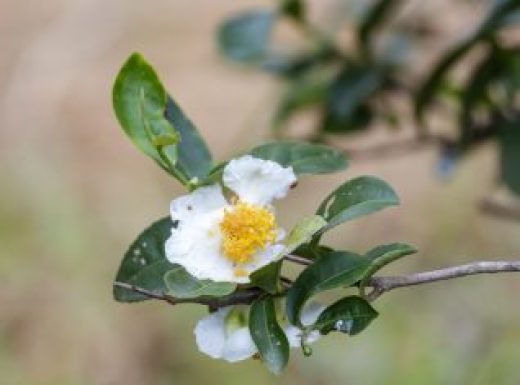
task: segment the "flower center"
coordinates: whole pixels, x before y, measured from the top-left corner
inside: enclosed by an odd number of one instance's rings
[[[263,249],[269,244],[273,243],[276,238],[276,230],[277,226],[274,215],[268,210],[262,207],[242,202],[237,202],[231,210],[225,210],[224,218],[220,224],[220,228],[223,236],[222,249],[225,256],[230,260],[236,263],[247,263],[256,252]]]

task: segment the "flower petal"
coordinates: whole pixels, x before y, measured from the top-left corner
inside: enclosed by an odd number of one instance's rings
[[[272,161],[255,158],[249,155],[246,155],[239,158],[231,160],[224,169],[223,174],[223,184],[229,188],[237,194],[240,200],[252,204],[265,205],[269,203],[274,199],[279,199],[285,197],[289,189],[296,181],[296,177],[293,171],[292,167],[283,167],[279,164]]]
[[[229,362],[235,362],[247,359],[253,356],[258,351],[251,337],[248,326],[240,327],[229,334],[226,333],[226,318],[230,312],[234,307],[230,306],[218,309],[216,312],[210,314],[198,321],[194,331],[197,345],[200,351],[216,359],[223,359]]]
[[[241,267],[250,274],[259,269],[267,265],[280,259],[283,254],[283,250],[285,249],[285,246],[281,244],[274,244],[267,247],[263,250],[254,255],[251,261]]]
[[[256,346],[253,341],[248,327],[244,327],[235,331],[228,336],[222,356],[223,359],[229,362],[235,362],[247,359],[252,357],[257,351]]]
[[[219,223],[223,215],[223,209],[208,213],[195,215],[191,218],[179,222],[176,228],[172,228],[172,233],[170,237],[166,242],[165,249],[167,259],[172,263],[181,265],[192,275],[198,279],[210,279],[216,281],[228,281],[233,275],[233,268],[231,262],[221,255],[221,237]]]
[[[200,351],[208,355],[213,358],[222,358],[225,347],[226,340],[225,329],[225,318],[231,309],[231,307],[226,308],[222,308],[215,312],[210,314],[198,321],[194,330],[197,345]]]
[[[319,316],[324,309],[325,307],[319,303],[314,301],[309,303],[309,304],[305,306],[302,312],[301,317],[302,324],[305,326],[309,326],[315,323],[317,320]]]
[[[311,302],[303,309],[301,318],[303,326],[308,326],[316,322],[320,314],[324,310],[324,306],[316,302]],[[290,347],[297,348],[301,346],[301,340],[302,330],[297,327],[290,324],[284,327],[284,328]],[[308,334],[305,342],[308,344],[311,344],[317,341],[321,336],[318,330],[314,330]]]
[[[227,203],[222,193],[222,189],[220,185],[217,184],[209,186],[201,187],[189,194],[180,197],[172,201],[170,205],[170,210],[171,216],[173,221],[184,220],[189,220],[199,215],[213,211],[227,205]]]

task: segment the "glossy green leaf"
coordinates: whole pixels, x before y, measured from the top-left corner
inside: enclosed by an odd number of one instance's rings
[[[180,141],[178,145],[178,158],[176,166],[182,174],[186,175],[188,179],[197,178],[201,179],[207,176],[213,166],[212,156],[207,145],[192,122],[186,116],[180,108],[172,98],[168,97],[166,108],[166,118],[175,129],[180,136]]]
[[[322,217],[318,215],[308,217],[304,218],[293,228],[284,241],[285,249],[283,254],[288,254],[292,252],[296,249],[301,245],[309,241],[315,233],[322,229],[327,223]]]
[[[262,289],[271,294],[276,294],[279,290],[279,281],[282,263],[282,261],[278,261],[269,264],[251,274],[250,278],[253,286],[258,287]]]
[[[377,311],[363,298],[356,296],[349,296],[336,302],[324,310],[320,315],[312,328],[319,330],[321,334],[327,334],[332,331],[337,331],[351,335],[356,335],[365,329],[378,315]]]
[[[116,115],[125,132],[139,149],[152,158],[164,169],[173,175],[177,174],[174,169],[177,158],[177,149],[178,135],[175,129],[164,117],[167,100],[166,92],[152,67],[144,59],[141,55],[134,53],[127,61],[121,69],[116,79],[113,89],[113,104]]]
[[[295,250],[294,250],[293,254],[312,260],[320,257],[335,250],[327,246],[317,244],[305,243],[301,245]]]
[[[327,230],[342,223],[380,210],[390,206],[394,206],[399,204],[399,199],[395,192],[387,183],[380,179],[369,176],[362,176],[346,182],[338,188],[326,198],[317,210],[317,214],[322,216],[329,224],[322,229],[322,232]]]
[[[271,372],[278,374],[282,372],[288,362],[289,356],[289,344],[286,336],[283,330],[278,323],[273,298],[268,296],[255,301],[251,306],[249,318],[249,326],[252,338],[258,349],[261,359]]]
[[[209,280],[199,280],[189,274],[183,267],[177,265],[164,274],[164,281],[169,294],[177,298],[195,298],[203,296],[207,296],[218,297],[230,294],[236,289],[236,284],[229,282],[216,282]]]
[[[343,251],[339,252],[331,252],[317,259],[299,275],[288,292],[286,300],[286,312],[289,320],[292,324],[301,325],[300,314],[305,302],[312,296],[321,292],[341,287],[347,287],[352,285],[362,278],[370,264],[370,261],[364,257],[350,252]]]
[[[324,145],[314,144],[292,141],[282,141],[264,144],[254,148],[249,153],[254,156],[262,159],[275,161],[285,167],[292,166],[296,175],[309,174],[321,174],[341,171],[347,167],[348,163],[344,154],[340,151]]]
[[[243,13],[228,20],[219,28],[218,35],[218,40],[219,46],[224,55],[231,59],[241,62],[252,62],[261,60],[266,55],[273,26],[276,16],[273,12],[262,10],[244,12]]]
[[[149,228],[145,229],[131,245],[125,254],[117,275],[114,281],[134,285],[153,292],[164,293],[166,289],[163,278],[164,274],[168,271],[175,267],[174,265],[167,261],[165,257],[164,244],[171,234],[173,224],[170,218],[166,217],[152,224]],[[146,300],[148,297],[123,288],[115,287],[113,293],[116,300],[122,302],[132,302]]]
[[[499,137],[500,149],[500,162],[501,176],[505,184],[516,194],[520,194],[520,120],[515,121],[517,122],[504,126],[500,131]]]
[[[254,148],[246,153],[258,158],[266,160],[271,160],[280,164],[285,167],[291,166],[296,175],[313,174],[323,174],[341,171],[347,167],[348,163],[344,154],[340,151],[324,145],[293,141],[279,141],[264,144]],[[208,179],[210,181],[218,181],[222,176],[222,172],[228,162],[222,162],[211,169]],[[244,155],[245,154],[241,154],[236,157]]]
[[[387,265],[403,257],[416,253],[417,249],[409,245],[402,243],[395,243],[391,244],[381,245],[372,249],[365,254],[365,257],[370,261],[370,265],[365,274],[360,284],[360,290],[363,291],[367,281],[370,277],[382,268]]]
[[[392,243],[378,246],[368,251],[365,255],[373,264],[377,264],[382,266],[392,262],[400,258],[417,252],[417,249],[407,244],[401,243]]]

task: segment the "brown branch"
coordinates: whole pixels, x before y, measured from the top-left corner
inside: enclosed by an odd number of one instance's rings
[[[373,301],[386,292],[402,287],[412,286],[473,275],[489,273],[516,272],[520,272],[520,261],[495,261],[491,262],[478,262],[431,271],[423,272],[402,276],[381,276],[371,277],[366,284],[367,287],[372,287],[373,289],[367,296],[368,301]],[[115,282],[114,286],[135,292],[146,296],[153,299],[161,300],[173,305],[181,303],[193,303],[206,305],[213,309],[240,304],[250,304],[261,295],[265,294],[260,288],[252,288],[239,291],[230,295],[216,298],[207,297],[189,298],[176,298],[161,292],[153,291],[122,282]],[[313,262],[305,258],[293,255],[288,255],[284,259],[303,265],[309,265]],[[287,290],[292,282],[283,276],[284,285]],[[279,294],[281,297],[285,292]]]
[[[184,298],[177,298],[162,292],[149,290],[133,285],[121,282],[114,282],[114,287],[118,287],[138,293],[153,299],[161,300],[173,305],[184,303],[193,303],[206,305],[214,309],[239,304],[250,304],[264,292],[260,289],[254,288],[242,290],[226,296],[214,298],[210,297]]]
[[[310,265],[314,262],[312,260],[296,255],[288,254],[290,255],[285,255],[284,258],[285,260],[298,264],[306,266]]]
[[[520,272],[520,261],[495,261],[489,262],[483,261],[431,271],[412,274],[404,276],[378,277],[373,277],[368,280],[367,286],[372,287],[373,291],[366,296],[371,302],[384,293],[400,287],[405,287],[423,284],[462,277],[471,275],[508,272]]]
[[[520,208],[493,201],[488,198],[484,199],[480,202],[480,210],[485,214],[497,217],[501,219],[505,219],[513,221],[520,221]]]

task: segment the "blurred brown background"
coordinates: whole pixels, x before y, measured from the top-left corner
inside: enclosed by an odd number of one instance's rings
[[[182,192],[177,184],[136,150],[122,133],[111,110],[111,86],[118,69],[131,52],[140,51],[157,69],[164,83],[205,135],[217,158],[222,158],[269,136],[268,122],[280,86],[269,76],[228,64],[217,55],[214,39],[215,28],[224,17],[254,5],[272,5],[271,1],[181,0],[132,1],[128,0],[0,0],[0,384],[12,385],[273,384],[519,384],[520,337],[519,276],[481,276],[397,291],[385,296],[375,304],[382,316],[364,333],[357,338],[329,337],[316,344],[313,357],[305,359],[296,350],[288,370],[280,377],[273,377],[256,361],[232,365],[198,354],[192,334],[193,325],[205,310],[191,305],[175,308],[156,302],[134,305],[118,304],[111,299],[111,283],[125,248],[146,225],[167,213],[169,201]],[[328,239],[333,245],[362,252],[379,243],[401,241],[416,245],[421,252],[392,268],[396,274],[482,259],[519,258],[520,224],[482,216],[476,202],[491,189],[495,172],[494,149],[487,146],[462,162],[451,182],[441,182],[434,176],[435,151],[427,150],[389,160],[357,163],[342,174],[304,179],[290,199],[278,206],[288,227],[304,212],[310,212],[332,188],[347,178],[367,173],[389,180],[402,198],[402,206],[349,224],[331,233]],[[464,33],[471,18],[477,17],[480,8],[462,0],[457,12],[440,12],[448,1],[414,1],[440,17],[447,40],[440,39],[439,47]],[[313,1],[311,9],[317,20],[325,17],[329,1]]]

